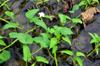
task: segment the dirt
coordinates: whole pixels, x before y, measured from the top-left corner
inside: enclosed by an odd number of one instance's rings
[[[86,53],[84,54],[90,53],[93,48],[94,48],[92,44],[90,44],[91,36],[90,38],[89,32],[92,33],[97,33],[100,37],[100,14],[96,13],[95,14],[94,16],[94,12],[90,15],[92,20],[93,17],[93,19],[89,24],[84,27],[86,28],[83,28],[83,25],[78,26],[74,26],[78,28],[79,35],[78,33],[75,38],[72,38],[72,47],[71,47],[63,42],[62,41],[58,47],[58,50],[57,55],[59,66],[75,66],[71,63],[73,62],[67,57],[69,56],[63,55],[62,54],[58,52],[63,49],[72,49],[74,51],[80,51]],[[31,27],[32,29],[33,24],[30,25],[28,22],[28,21],[25,16],[25,12],[27,12],[27,10],[32,8],[36,8],[36,6],[31,2],[27,0],[12,0],[10,1],[11,5],[11,10],[16,14],[15,17],[14,21],[17,22],[19,22],[20,25],[24,26],[24,29],[22,30],[17,30],[20,32],[24,32],[30,29]],[[75,1],[75,3],[73,0],[73,4],[70,0],[65,0],[64,3],[61,3],[61,2],[57,4],[55,1],[51,0],[50,1],[48,4],[44,4],[40,6],[37,7],[41,9],[40,10],[45,12],[45,13],[50,15],[51,14],[55,15],[56,17],[59,12],[64,13],[66,14],[68,11],[73,5],[74,4],[80,1],[80,0]],[[25,63],[22,59],[21,61],[22,57],[22,49],[18,50],[18,51],[14,49],[18,49],[17,48],[22,45],[20,45],[17,43],[15,43],[19,45],[17,46],[12,46],[15,48],[10,49],[10,50],[12,54],[12,58],[6,62],[0,65],[1,66],[25,66]],[[100,66],[100,51],[98,56],[97,57],[95,53],[90,56],[86,58],[84,58],[84,66]],[[49,64],[36,63],[38,64],[35,66],[55,66],[55,63],[53,59],[52,61],[52,57],[49,55],[48,50],[49,49],[43,49],[36,53],[37,54],[32,54],[33,56],[42,55],[46,57],[49,61]],[[50,20],[45,20],[47,25],[51,27],[54,25],[58,25],[59,23],[58,24],[59,19],[58,18],[54,18],[51,22]],[[41,47],[35,44],[29,46],[31,51],[32,52],[34,53],[36,50],[40,48]],[[72,17],[76,17],[80,15],[82,12],[82,10],[80,9],[78,10],[73,14],[67,14],[70,15]],[[37,32],[44,32],[40,29],[36,29],[36,34],[33,35],[33,36],[37,34]],[[100,6],[97,7],[99,10]],[[7,33],[9,32],[5,33],[5,34],[9,34]],[[32,62],[29,63],[29,64],[30,65]],[[84,14],[87,15],[87,13]],[[1,23],[0,26],[2,26]],[[47,8],[52,8],[50,9]],[[9,41],[8,39],[7,41]]]

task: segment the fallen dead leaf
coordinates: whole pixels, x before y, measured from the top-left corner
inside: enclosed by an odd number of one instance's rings
[[[90,7],[92,8],[89,8],[84,12],[81,13],[82,19],[85,23],[86,24],[91,20],[92,20],[94,16],[96,13],[100,13],[100,10],[95,7]]]

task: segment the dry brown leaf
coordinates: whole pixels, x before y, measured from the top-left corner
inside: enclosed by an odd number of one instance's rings
[[[85,23],[86,24],[91,20],[92,20],[95,14],[99,12],[100,14],[100,10],[95,7],[92,7],[86,10],[86,11],[81,13],[82,19]]]

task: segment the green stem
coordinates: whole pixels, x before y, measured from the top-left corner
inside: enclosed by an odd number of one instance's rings
[[[86,56],[88,57],[96,50],[94,49]]]
[[[2,18],[0,18],[0,20],[1,20],[7,23],[11,23],[10,22]],[[16,28],[20,29],[24,29],[22,27],[19,26]]]
[[[31,29],[24,33],[29,33],[35,30],[37,28],[35,27]]]
[[[35,54],[42,49],[42,47],[40,48],[33,53],[31,54],[34,55]]]
[[[0,20],[4,21],[4,22],[8,23],[10,22],[2,18],[0,18]]]
[[[0,6],[1,7],[5,5],[9,0],[7,0],[3,2]]]
[[[17,28],[21,30],[24,28],[19,26]]]
[[[18,39],[15,39],[12,43],[5,47],[1,49],[0,48],[0,52],[10,47],[18,41]],[[33,30],[35,29],[33,27],[30,31],[29,29],[27,32],[24,33],[28,33],[32,31]]]
[[[28,62],[26,62],[26,66],[28,66]]]
[[[0,50],[0,52],[10,47],[14,44],[16,44],[14,43],[18,41],[18,39],[17,39],[12,42],[12,43]]]
[[[8,4],[5,4],[5,7],[10,10],[10,6],[9,8]]]
[[[56,65],[57,66],[58,66],[58,61],[57,60],[56,53],[54,53],[54,57]]]
[[[77,66],[75,61],[74,58],[73,59],[70,55],[71,60],[72,60],[74,65]]]
[[[54,59],[50,52],[48,48],[47,49],[47,50],[49,54],[49,56],[53,59]]]

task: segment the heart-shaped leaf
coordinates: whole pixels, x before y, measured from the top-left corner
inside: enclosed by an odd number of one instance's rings
[[[32,44],[33,43],[33,39],[32,36],[26,33],[18,33],[17,38],[21,43],[26,44]]]
[[[36,25],[40,26],[46,30],[47,30],[47,26],[43,20],[38,18],[39,17],[34,17],[34,19],[33,17],[31,21],[35,23]]]

